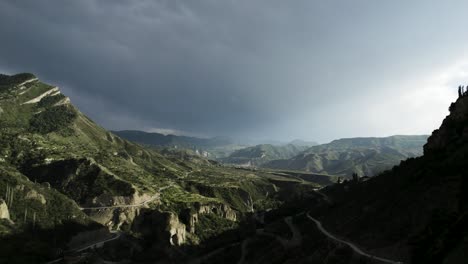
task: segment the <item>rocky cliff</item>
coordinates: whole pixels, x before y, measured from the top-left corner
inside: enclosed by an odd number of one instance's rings
[[[94,198],[90,204],[83,208],[87,215],[92,219],[97,222],[107,226],[112,229],[126,229],[130,227],[134,219],[139,213],[140,209],[144,208],[148,208],[150,203],[155,204],[159,204],[159,195],[153,195],[153,196],[136,192],[132,195],[126,196],[113,196],[109,194],[103,194]]]
[[[456,102],[451,104],[449,108],[450,113],[443,121],[441,127],[433,132],[424,148],[424,154],[429,155],[441,151],[451,151],[458,146],[465,144],[468,140],[468,96],[463,96],[458,98]]]
[[[238,212],[232,209],[226,204],[215,203],[205,204],[196,203],[193,208],[189,208],[183,211],[181,215],[181,219],[187,224],[187,228],[190,233],[194,234],[196,225],[199,220],[199,216],[205,214],[214,214],[224,219],[232,221],[238,221]]]
[[[134,232],[141,233],[144,237],[158,239],[158,241],[164,241],[165,245],[178,246],[187,243],[188,234],[195,235],[195,229],[201,215],[213,214],[224,219],[232,221],[237,221],[237,212],[230,208],[228,205],[220,203],[214,203],[204,204],[196,203],[191,207],[181,211],[179,214],[172,212],[162,212],[157,210],[145,209],[140,210],[132,225],[132,229]]]

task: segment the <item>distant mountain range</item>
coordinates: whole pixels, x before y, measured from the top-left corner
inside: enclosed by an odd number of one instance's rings
[[[213,159],[220,158],[228,156],[229,154],[238,149],[246,147],[246,145],[241,145],[228,138],[224,137],[202,138],[192,137],[186,136],[168,135],[152,132],[147,132],[135,130],[125,130],[121,131],[112,131],[114,134],[131,141],[144,145],[157,148],[166,147],[172,148],[189,149],[195,151],[201,155]]]
[[[423,146],[427,141],[428,135],[400,135],[380,138],[376,137],[350,138],[335,140],[327,144],[318,145],[314,142],[295,140],[287,144],[261,144],[252,146],[236,143],[232,139],[222,137],[206,138],[200,138],[184,136],[168,135],[133,130],[113,131],[113,133],[126,139],[140,144],[157,148],[170,148],[189,149],[202,156],[228,164],[247,167],[261,167],[275,169],[302,171],[348,177],[354,172],[361,176],[372,176],[382,171],[389,169],[410,157],[422,156]]]
[[[269,144],[262,144],[237,150],[231,154],[226,158],[220,159],[221,162],[249,167],[254,166],[260,166],[268,162],[273,160],[284,159],[288,159],[293,157],[304,151],[309,148],[306,146],[300,146],[291,144],[276,146]]]
[[[315,146],[320,144],[314,141],[307,141],[299,139],[295,139],[288,143],[289,144],[291,144],[297,146],[301,146],[310,147]]]
[[[226,158],[232,154],[241,158],[246,153],[256,151],[247,149],[241,153],[233,154],[238,150],[253,147],[260,142],[259,148],[268,149],[268,157],[261,162],[262,163],[275,159],[289,158],[299,153],[307,148],[318,144],[315,142],[296,139],[288,143],[278,141],[266,140],[259,140],[255,141],[249,140],[234,140],[227,137],[200,138],[196,137],[173,135],[167,135],[159,133],[134,130],[123,130],[121,131],[112,131],[113,133],[133,142],[152,147],[159,148],[174,148],[189,149],[197,152],[201,155],[213,159],[222,159]],[[253,152],[247,155],[255,155]],[[233,163],[243,162],[239,160]],[[257,152],[263,152],[261,150]]]
[[[427,142],[428,135],[422,135],[420,136],[395,136],[379,138],[351,138],[335,140],[330,143],[311,147],[294,157],[285,159],[273,160],[262,165],[264,167],[280,169],[296,170],[335,175],[349,176],[353,173],[357,173],[361,176],[372,176],[393,166],[399,164],[401,160],[422,155],[423,151],[423,145]]]

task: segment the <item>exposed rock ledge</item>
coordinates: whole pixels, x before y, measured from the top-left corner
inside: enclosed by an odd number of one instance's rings
[[[188,209],[182,213],[182,217],[183,221],[187,223],[188,227],[188,231],[193,234],[195,231],[195,226],[198,221],[200,214],[215,214],[223,218],[233,221],[237,221],[237,213],[227,205],[218,203],[205,204],[203,205],[199,203],[195,203],[194,208],[196,210]]]
[[[452,149],[447,149],[448,146],[454,146],[461,145],[468,140],[468,96],[458,97],[458,100],[450,105],[450,114],[444,119],[440,129],[435,130],[432,135],[428,138],[428,142],[424,147],[424,154],[426,155],[443,150],[452,151]]]
[[[87,209],[86,213],[94,220],[113,229],[120,229],[124,226],[130,226],[137,215],[138,215],[141,208],[147,208],[146,202],[152,200],[152,195],[135,193],[131,196],[112,196],[108,194],[103,194],[94,198],[91,205],[89,205],[90,208],[109,207],[108,208],[93,210],[95,209]],[[133,207],[126,207],[130,205],[137,205]],[[153,202],[157,202],[160,200],[156,200]]]
[[[6,219],[10,220],[10,216],[7,204],[6,203],[3,199],[0,199],[0,219]]]
[[[237,213],[226,204],[219,203],[203,204],[195,203],[192,208],[188,208],[180,213],[180,216],[172,212],[161,212],[154,210],[146,209],[142,209],[139,215],[135,217],[132,227],[133,231],[140,233],[144,236],[154,238],[159,241],[165,241],[166,245],[177,246],[187,243],[187,233],[195,234],[195,226],[201,214],[215,214],[226,219],[233,221],[237,221]]]

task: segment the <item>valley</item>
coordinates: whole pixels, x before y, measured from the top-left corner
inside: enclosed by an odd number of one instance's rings
[[[227,167],[182,149],[167,152],[146,148],[122,139],[103,129],[76,109],[58,88],[41,82],[30,73],[11,76],[1,76],[1,115],[2,175],[0,188],[9,190],[6,197],[10,217],[1,226],[6,232],[2,238],[5,243],[12,243],[24,235],[37,244],[32,248],[26,248],[32,252],[22,255],[40,260],[54,259],[61,252],[69,252],[71,245],[76,248],[86,247],[92,241],[99,241],[105,230],[121,230],[137,234],[142,238],[156,237],[156,247],[163,249],[169,246],[196,245],[212,236],[233,228],[252,212],[274,208],[293,198],[285,193],[304,184],[296,179],[266,172]],[[62,228],[68,231],[61,234],[61,243],[46,252],[40,248],[51,244],[43,236],[51,230]],[[213,230],[197,230],[202,223]],[[77,231],[73,231],[66,225],[77,225]],[[304,192],[313,185],[304,185]],[[62,204],[71,204],[64,211]],[[58,241],[57,235],[52,235],[51,239]],[[33,232],[27,231],[31,228],[38,231]]]
[[[468,264],[468,49],[468,29],[465,22],[468,1],[271,1],[155,0],[106,1],[100,0],[70,1],[0,0],[0,264],[440,264]]]
[[[458,259],[459,251],[450,251],[445,245],[454,241],[463,248],[464,233],[452,234],[452,230],[465,221],[464,182],[462,178],[466,120],[468,120],[467,97],[462,96],[451,107],[451,114],[428,140],[422,157],[422,143],[427,136],[398,136],[386,138],[344,139],[310,147],[261,145],[235,151],[227,158],[212,160],[199,152],[172,146],[155,148],[128,141],[102,128],[80,112],[58,88],[44,83],[30,73],[11,76],[0,75],[1,170],[0,189],[6,191],[2,201],[1,240],[6,246],[0,252],[0,261],[11,263],[37,262],[41,263],[143,263],[147,262],[176,263],[218,263],[222,258],[225,263],[307,263],[325,260],[329,263],[417,263],[415,259],[437,260],[449,258]],[[293,166],[294,160],[315,155],[343,161],[321,161],[307,167]],[[439,232],[426,234],[431,221],[439,221]],[[375,177],[348,177],[351,172]],[[14,247],[21,249],[15,255],[9,253]],[[433,248],[433,240],[439,241],[438,248]],[[27,246],[19,246],[25,240],[31,241]],[[447,172],[442,178],[441,170]]]

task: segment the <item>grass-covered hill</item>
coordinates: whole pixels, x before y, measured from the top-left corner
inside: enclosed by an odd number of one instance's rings
[[[76,233],[90,228],[95,229],[106,225],[114,229],[132,230],[130,236],[151,237],[145,245],[151,247],[153,242],[161,246],[167,246],[160,241],[172,241],[170,244],[198,243],[203,239],[236,225],[236,221],[249,211],[275,208],[289,198],[284,193],[282,185],[289,190],[295,186],[315,187],[293,178],[247,170],[226,168],[191,151],[172,149],[160,151],[127,141],[99,126],[72,105],[70,99],[61,93],[59,88],[42,82],[31,74],[19,74],[14,76],[0,75],[0,200],[0,215],[7,220],[0,219],[0,239],[2,244],[17,245],[20,255],[45,260],[67,248],[67,240]],[[197,219],[205,219],[205,213],[211,219],[210,230],[196,229]],[[10,250],[0,246],[0,263],[6,259],[12,264]],[[29,239],[35,246],[23,247],[15,243]],[[177,233],[178,239],[175,243],[167,229]],[[64,230],[60,239],[55,236],[60,228]],[[54,248],[52,253],[41,248]],[[163,224],[152,225],[156,220]],[[88,208],[104,207],[98,210]],[[31,225],[37,231],[31,232]],[[23,259],[23,262],[34,263]]]
[[[3,164],[14,166],[22,173],[31,177],[33,181],[47,181],[54,187],[66,192],[68,187],[77,192],[74,197],[82,204],[88,204],[96,197],[104,193],[115,194],[119,193],[154,192],[169,179],[184,173],[184,168],[166,159],[159,153],[147,150],[138,145],[123,140],[102,128],[84,115],[70,103],[69,99],[62,94],[58,88],[41,82],[28,74],[30,82],[19,80],[16,75],[11,77],[3,76],[3,83],[8,83],[1,88],[0,99],[0,127],[1,131],[0,140]],[[66,175],[76,174],[64,183],[58,176],[62,173]],[[88,186],[93,186],[94,190],[85,190],[81,183]]]
[[[190,192],[180,187],[192,183],[229,187],[236,187],[243,182],[242,176],[250,182],[255,181],[267,182],[264,179],[244,170],[231,171],[232,174],[220,171],[229,171],[192,153],[175,150],[169,150],[162,153],[125,140],[105,130],[84,115],[70,103],[69,99],[62,94],[58,88],[41,82],[30,73],[11,76],[2,75],[0,79],[0,135],[1,155],[0,166],[14,169],[18,173],[27,176],[32,182],[46,182],[72,199],[82,206],[90,206],[102,203],[99,197],[129,197],[137,195],[152,195],[158,192],[159,188],[174,183],[180,191],[180,196],[177,201],[182,201],[185,193],[187,197],[191,196]],[[229,174],[235,179],[231,183]]]
[[[372,176],[382,171],[389,169],[410,157],[414,157],[422,155],[423,147],[427,140],[427,136],[424,135],[420,136],[394,136],[382,138],[352,138],[335,140],[330,143],[311,147],[293,158],[287,159],[283,159],[271,161],[263,165],[264,167],[280,169],[299,170],[311,172],[345,176],[349,176],[353,173],[357,173],[361,176]]]
[[[127,140],[151,147],[158,148],[164,147],[169,148],[189,149],[198,152],[198,154],[212,159],[222,158],[227,156],[234,151],[245,146],[236,143],[231,139],[222,137],[206,138],[189,137],[187,136],[167,135],[151,132],[147,132],[135,130],[124,130],[122,131],[113,131],[113,133]]]
[[[292,158],[307,149],[308,147],[304,146],[292,145],[294,144],[280,145],[262,144],[254,146],[241,149],[236,151],[231,154],[226,158],[220,159],[221,162],[230,164],[234,164],[244,166],[251,166],[253,167],[260,166],[265,163],[273,160],[286,159]]]

